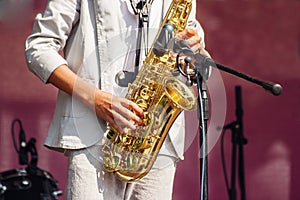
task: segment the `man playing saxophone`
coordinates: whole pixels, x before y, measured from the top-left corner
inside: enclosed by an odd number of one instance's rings
[[[130,183],[119,180],[112,174],[105,171],[102,165],[100,146],[108,125],[122,135],[126,129],[135,130],[137,125],[143,125],[144,112],[142,108],[132,101],[124,98],[126,88],[121,87],[116,80],[116,75],[121,71],[134,71],[137,64],[141,65],[142,56],[138,56],[137,44],[142,42],[146,53],[148,44],[153,42],[151,30],[158,29],[172,1],[168,0],[112,0],[63,0],[50,0],[44,12],[36,16],[32,34],[27,38],[25,50],[28,68],[45,83],[50,83],[59,89],[54,116],[45,142],[45,146],[64,153],[68,158],[68,170],[67,185],[65,191],[65,199],[80,200],[102,199],[106,200],[119,199],[165,199],[172,199],[173,184],[177,160],[183,159],[184,139],[184,118],[182,114],[178,116],[171,129],[150,172],[137,182]],[[192,9],[187,24],[187,28],[176,35],[177,40],[185,40],[194,52],[201,51],[205,53],[204,46],[203,31],[199,23],[196,19],[196,0],[192,0]],[[139,35],[137,29],[143,29],[143,33]],[[173,2],[189,2],[187,1],[174,0]],[[136,37],[141,37],[138,43]]]

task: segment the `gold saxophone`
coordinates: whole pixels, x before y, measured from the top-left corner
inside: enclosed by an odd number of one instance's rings
[[[142,108],[144,112],[144,119],[145,125],[136,127],[135,131],[125,129],[125,134],[120,134],[112,128],[108,129],[102,150],[103,156],[103,165],[106,170],[115,174],[121,180],[128,182],[136,181],[142,178],[150,171],[167,134],[173,123],[182,110],[194,110],[196,107],[196,98],[192,89],[172,75],[172,71],[175,70],[176,60],[172,56],[172,51],[155,47],[155,42],[151,48],[134,82],[128,86],[128,91],[125,97],[134,102]],[[175,34],[182,31],[186,28],[187,20],[191,10],[192,0],[173,0],[168,10],[157,35],[154,41],[158,40],[165,25],[171,26]]]

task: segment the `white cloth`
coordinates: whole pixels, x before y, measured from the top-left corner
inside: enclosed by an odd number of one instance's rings
[[[69,160],[67,186],[65,192],[65,200],[171,200],[172,198],[174,176],[176,167],[175,165],[174,158],[167,156],[159,156],[158,159],[165,164],[159,168],[152,168],[148,174],[139,181],[132,183],[127,183],[119,180],[111,173],[109,173],[102,169],[102,165],[99,159],[95,155],[100,155],[100,147],[97,145],[81,150],[68,150],[66,154]]]

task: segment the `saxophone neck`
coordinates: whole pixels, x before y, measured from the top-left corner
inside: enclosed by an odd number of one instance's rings
[[[175,37],[176,34],[184,30],[186,27],[189,15],[191,11],[192,5],[192,0],[173,0],[165,16],[153,43],[150,49],[149,53],[147,57],[153,57],[153,52],[156,56],[160,57],[166,54],[168,50],[170,50],[169,45],[171,41],[174,41]]]

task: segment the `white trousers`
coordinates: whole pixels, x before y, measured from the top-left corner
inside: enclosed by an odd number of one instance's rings
[[[65,192],[65,200],[171,200],[172,198],[174,176],[175,176],[175,158],[167,156],[157,156],[157,162],[164,163],[159,165],[161,167],[154,167],[147,175],[137,182],[131,183],[127,183],[119,180],[111,173],[109,173],[102,169],[102,165],[99,159],[97,159],[95,155],[99,155],[100,147],[94,146],[86,149],[78,150],[68,150],[67,154],[69,162],[68,165],[68,173],[67,184]]]

